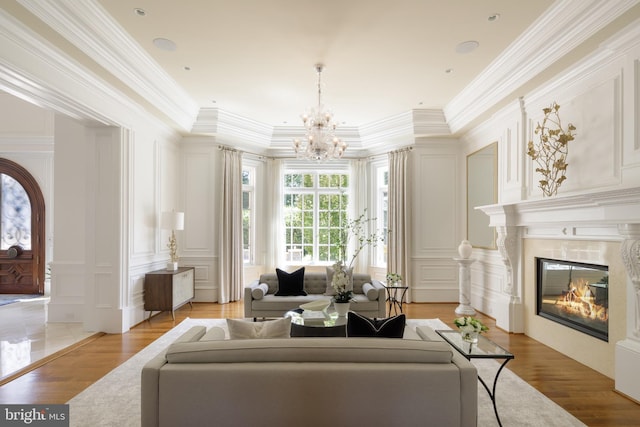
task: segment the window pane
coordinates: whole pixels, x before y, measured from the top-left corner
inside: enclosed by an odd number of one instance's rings
[[[347,216],[347,206],[348,198],[344,184],[348,184],[348,174],[340,173],[319,173],[315,172],[307,173],[286,172],[285,177],[285,193],[284,197],[285,219],[284,223],[287,235],[292,237],[285,240],[286,260],[292,262],[302,261],[307,262],[319,262],[330,263],[340,258],[339,241],[339,231]],[[300,239],[296,239],[297,233],[301,234]]]
[[[17,244],[26,250],[31,250],[31,207],[29,198],[26,192],[20,183],[8,175],[2,174],[1,179],[0,187],[2,201],[0,206],[1,214],[1,240],[0,249],[5,250],[11,246]]]

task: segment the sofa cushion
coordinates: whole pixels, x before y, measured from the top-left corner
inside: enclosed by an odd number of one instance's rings
[[[261,299],[267,294],[269,289],[267,284],[263,283],[259,283],[256,287],[252,289],[251,294],[252,298],[256,300],[260,300]]]
[[[347,337],[370,337],[393,338],[402,338],[404,333],[406,322],[406,317],[404,314],[384,319],[375,320],[354,312],[349,312],[347,324]]]
[[[453,349],[445,342],[434,342],[414,340],[393,340],[378,338],[323,338],[271,339],[236,340],[178,343],[170,345],[165,356],[168,363],[247,363],[252,362],[267,363],[272,362],[365,363],[439,363],[450,364],[453,358]]]
[[[334,267],[326,267],[326,288],[325,295],[330,296],[335,296],[336,292],[332,285],[333,278],[334,272]],[[348,281],[347,290],[353,291],[353,268],[346,269]]]
[[[253,322],[236,319],[227,319],[227,324],[229,331],[229,335],[231,340],[244,339],[269,338],[289,338],[291,331],[291,318],[288,317],[280,319],[260,322]]]
[[[304,274],[305,268],[303,267],[291,273],[276,268],[276,273],[278,277],[278,291],[274,294],[277,296],[296,296],[300,295],[304,296],[308,294],[304,290]]]

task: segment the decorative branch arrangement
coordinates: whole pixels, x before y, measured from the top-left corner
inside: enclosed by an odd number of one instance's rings
[[[539,142],[529,141],[527,154],[536,162],[537,166],[535,171],[540,173],[544,177],[539,182],[539,186],[542,191],[544,196],[552,196],[556,194],[560,185],[566,180],[566,170],[568,165],[566,161],[568,153],[568,142],[574,140],[574,132],[576,128],[573,124],[569,123],[566,131],[563,129],[558,112],[560,105],[553,101],[551,107],[543,109],[544,117],[542,124],[538,123],[534,133],[539,136]]]
[[[384,242],[384,236],[377,231],[369,232],[370,227],[374,229],[376,218],[370,218],[366,217],[366,208],[363,213],[358,218],[351,220],[347,219],[346,224],[342,227],[341,234],[341,240],[339,244],[342,260],[346,258],[348,244],[352,235],[356,241],[356,245],[350,261],[345,268],[352,268],[357,257],[364,248],[369,246],[374,247],[380,242]]]

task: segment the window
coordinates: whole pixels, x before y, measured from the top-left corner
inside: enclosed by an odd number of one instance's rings
[[[252,264],[254,260],[254,246],[255,238],[254,234],[255,214],[254,210],[255,200],[255,168],[246,166],[243,166],[242,175],[242,210],[243,232],[243,262],[246,264]]]
[[[349,174],[340,172],[307,172],[287,171],[284,176],[284,203],[285,261],[292,263],[329,263],[344,257],[340,252],[342,245],[340,235],[342,226],[348,218],[348,198]]]
[[[376,167],[376,188],[377,188],[375,204],[376,204],[376,215],[378,219],[377,223],[378,227],[378,232],[383,238],[383,242],[375,247],[375,264],[378,266],[383,267],[387,265],[388,231],[388,184],[389,174],[388,165],[386,165]]]

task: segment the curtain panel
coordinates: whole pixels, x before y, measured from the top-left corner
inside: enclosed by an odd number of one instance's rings
[[[350,210],[349,215],[352,220],[356,219],[366,211],[368,204],[368,197],[369,193],[367,176],[367,172],[368,161],[361,159],[355,159],[350,161],[350,172],[351,177],[349,198]],[[363,273],[368,273],[368,268],[371,258],[371,251],[369,246],[366,246],[356,259],[354,265],[354,272]],[[356,242],[351,240],[349,249],[352,254],[355,249]],[[376,230],[367,229],[367,234]],[[365,219],[371,216],[366,214]]]
[[[222,194],[220,202],[221,216],[219,235],[219,274],[218,303],[226,303],[241,300],[243,290],[243,252],[242,203],[242,158],[241,153],[235,150],[222,148]]]
[[[400,274],[405,285],[411,287],[409,260],[410,251],[410,237],[409,233],[410,223],[408,199],[409,195],[408,180],[408,167],[409,149],[389,152],[388,212],[388,227],[390,231],[388,237],[388,254],[387,271]],[[407,294],[407,302],[411,302],[411,288],[409,288]]]

